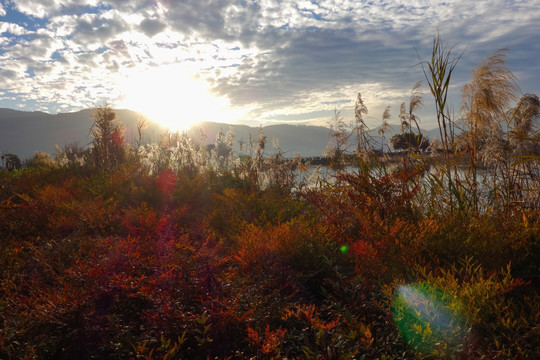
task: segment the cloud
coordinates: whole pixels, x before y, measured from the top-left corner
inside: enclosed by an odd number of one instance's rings
[[[24,14],[39,18],[43,18],[58,14],[62,12],[74,14],[83,10],[84,8],[97,6],[99,4],[99,0],[12,0],[11,2],[16,10],[17,10]]]
[[[20,39],[10,48],[9,55],[11,59],[21,61],[47,61],[51,58],[52,53],[62,46],[61,42],[55,39],[48,34],[33,34],[32,36],[26,39]]]
[[[123,57],[131,60],[131,56],[129,52],[129,48],[125,41],[123,40],[117,40],[115,41],[111,41],[108,45],[108,46],[116,56]]]
[[[109,42],[121,36],[122,34],[130,29],[130,25],[119,12],[112,10],[98,14],[87,14],[76,19],[76,27],[73,30],[71,40],[86,49],[95,50]]]
[[[140,24],[139,26],[142,32],[144,32],[148,37],[152,37],[158,34],[164,30],[167,26],[166,24],[159,20],[153,19],[145,18]]]
[[[312,93],[326,93],[341,97],[324,99],[329,102],[337,100],[354,99],[358,91],[367,85],[382,82],[387,84],[389,90],[398,87],[409,89],[415,82],[411,74],[421,75],[418,69],[411,69],[418,61],[415,51],[416,42],[400,38],[375,37],[370,40],[356,40],[354,34],[329,30],[292,32],[276,35],[276,44],[273,49],[251,58],[247,58],[237,67],[237,71],[233,74],[216,79],[215,91],[222,95],[228,94],[234,104],[240,105],[257,104],[267,111],[282,107],[285,103],[294,104],[310,101]],[[392,41],[397,42],[392,48],[387,47]],[[388,44],[382,46],[383,41]]]
[[[9,83],[18,78],[17,73],[16,71],[4,69],[2,70],[0,70],[0,81],[5,84],[5,83]]]
[[[154,67],[179,64],[198,73],[216,95],[227,97],[233,106],[251,108],[250,117],[271,119],[296,117],[305,120],[302,114],[329,111],[335,106],[351,109],[357,92],[363,92],[365,102],[375,113],[388,104],[397,110],[400,102],[406,100],[413,84],[423,78],[417,53],[424,59],[430,57],[432,37],[439,31],[445,42],[454,46],[456,55],[465,50],[454,76],[453,99],[459,102],[459,89],[470,77],[470,71],[486,56],[501,47],[509,47],[508,62],[524,89],[530,92],[538,92],[540,46],[536,38],[540,32],[540,7],[525,1],[480,1],[458,0],[454,1],[386,0],[367,2],[352,0],[303,1],[293,0],[187,0],[183,1],[161,0],[14,0],[0,6],[0,16],[6,16],[0,24],[0,75],[12,91],[22,98],[29,95],[40,107],[61,108],[66,104],[75,108],[107,98],[112,102],[122,96],[116,86],[121,80]],[[10,12],[15,9],[28,17],[10,20]]]
[[[14,35],[22,35],[28,33],[28,31],[23,27],[13,23],[4,22],[0,22],[0,35],[6,34],[6,33]]]

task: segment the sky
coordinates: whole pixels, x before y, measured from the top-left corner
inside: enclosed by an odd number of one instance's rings
[[[455,113],[459,113],[460,89],[471,77],[471,70],[494,51],[505,47],[509,69],[516,75],[521,92],[540,94],[540,0],[519,1],[501,0],[375,0],[307,1],[285,0],[1,0],[0,8],[0,107],[54,113],[75,111],[107,103],[116,108],[127,108],[141,112],[172,127],[203,120],[255,125],[285,122],[299,124],[326,125],[337,108],[346,119],[350,118],[358,92],[368,109],[368,122],[377,125],[386,106],[391,106],[392,123],[398,123],[399,105],[408,99],[415,82],[425,79],[419,61],[429,59],[434,36],[439,34],[456,56],[462,55],[452,80],[451,99]],[[420,115],[422,125],[428,129],[436,126],[433,103],[424,80],[425,108]]]

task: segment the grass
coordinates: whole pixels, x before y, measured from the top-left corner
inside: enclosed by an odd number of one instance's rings
[[[488,193],[476,191],[470,179],[453,171],[460,164],[472,168],[470,147],[445,152],[441,160],[411,149],[392,161],[401,165],[390,170],[388,154],[378,157],[361,143],[353,154],[340,146],[339,154],[354,159],[358,166],[354,172],[337,171],[334,179],[308,187],[297,184],[295,174],[303,168],[299,158],[288,162],[280,156],[265,156],[265,135],[251,141],[249,155],[232,152],[232,133],[220,135],[214,148],[198,147],[182,134],[170,139],[168,143],[134,147],[124,143],[116,130],[96,133],[96,144],[91,151],[79,150],[76,156],[59,153],[55,161],[41,154],[24,170],[0,171],[0,357],[10,359],[333,359],[536,358],[540,310],[538,266],[540,259],[538,200],[526,207],[516,201],[516,190],[529,197],[534,190],[524,185],[538,183],[537,171],[510,183],[504,175],[510,170],[534,169],[535,161],[513,161],[527,149],[529,156],[536,156],[534,147],[508,145],[502,160],[488,168],[500,188]],[[532,96],[516,104],[517,125],[539,114]],[[362,142],[367,129],[351,129]],[[115,118],[102,108],[102,120]],[[507,132],[499,139],[511,143]],[[529,133],[522,141],[535,142]],[[428,174],[428,165],[440,171]],[[512,193],[501,190],[512,185]],[[445,144],[459,144],[448,138]]]

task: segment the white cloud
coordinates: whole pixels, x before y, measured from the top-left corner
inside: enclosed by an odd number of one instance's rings
[[[537,60],[540,54],[536,38],[540,31],[540,7],[529,1],[407,0],[361,2],[354,0],[303,1],[291,0],[264,0],[254,1],[232,0],[188,0],[177,2],[170,0],[11,0],[12,6],[25,14],[40,18],[45,25],[37,30],[22,23],[0,22],[0,76],[13,91],[32,98],[38,103],[57,102],[59,107],[67,102],[75,108],[107,97],[112,101],[120,96],[115,83],[131,74],[158,66],[177,64],[196,68],[215,94],[228,97],[233,105],[250,107],[252,116],[297,115],[303,112],[327,111],[336,104],[347,107],[346,99],[353,99],[360,90],[375,109],[404,101],[412,85],[423,77],[420,68],[413,66],[419,62],[416,51],[427,57],[430,53],[433,36],[439,31],[448,44],[457,44],[456,52],[467,48],[455,76],[456,93],[463,82],[467,81],[471,70],[481,59],[500,47],[510,47],[509,59],[521,67],[517,71],[528,89],[538,89],[538,81],[526,69],[538,70]],[[0,4],[0,14],[7,11]]]
[[[28,33],[28,32],[24,27],[20,26],[17,24],[6,22],[0,22],[0,35],[3,35],[7,33],[14,35],[22,35]]]

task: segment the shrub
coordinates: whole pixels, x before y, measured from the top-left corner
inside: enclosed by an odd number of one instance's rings
[[[481,265],[468,258],[454,265],[448,270],[440,269],[437,274],[422,267],[416,267],[418,279],[413,285],[406,285],[398,281],[386,287],[386,293],[391,305],[395,322],[405,340],[419,354],[441,357],[455,356],[465,358],[486,356],[492,358],[497,355],[511,358],[532,356],[537,350],[530,346],[539,312],[538,305],[538,296],[527,282],[514,278],[511,274],[510,265],[496,272],[485,273]]]

